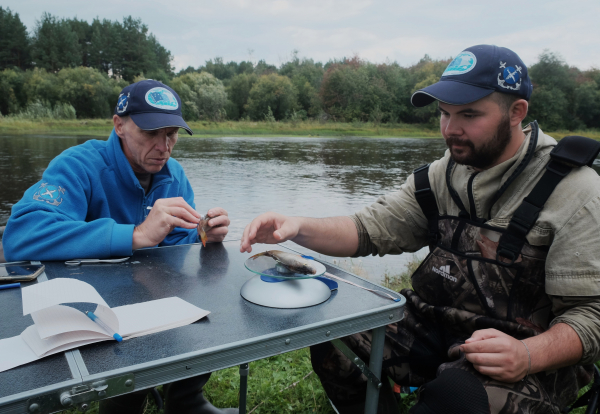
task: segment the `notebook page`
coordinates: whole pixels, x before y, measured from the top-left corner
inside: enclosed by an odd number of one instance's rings
[[[51,336],[69,332],[82,330],[87,331],[91,331],[104,334],[106,333],[99,325],[94,322],[82,312],[76,309],[67,306],[59,305],[55,305],[32,313],[31,315],[40,337],[40,338],[45,339]]]
[[[63,303],[70,303],[85,302],[98,304],[109,308],[107,304],[92,286],[84,282],[75,279],[57,278],[26,287],[22,289],[23,310],[23,314],[27,315],[45,308]]]
[[[39,358],[20,336],[16,336],[14,337],[0,340],[0,372],[6,371],[15,367],[29,363],[39,359]]]
[[[119,334],[124,337],[131,337],[144,335],[170,329],[194,322],[208,315],[210,312],[199,308],[177,297],[170,297],[156,300],[118,307],[111,309],[117,316],[119,320],[120,331]]]
[[[108,335],[95,332],[85,331],[69,332],[53,336],[47,339],[41,339],[34,324],[25,329],[21,334],[21,336],[25,342],[38,357],[42,357],[57,352],[57,348],[61,348],[65,345],[69,345],[69,347],[65,349],[70,349],[78,346],[76,344],[82,341],[91,341],[88,343],[106,340],[112,340],[113,338]]]

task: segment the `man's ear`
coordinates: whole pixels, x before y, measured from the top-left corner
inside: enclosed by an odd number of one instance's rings
[[[117,115],[115,115],[117,114],[113,115],[113,122],[115,130],[115,133],[119,136],[123,136],[123,129],[124,123],[122,118]]]
[[[511,126],[515,127],[519,125],[524,120],[527,115],[528,111],[528,102],[523,99],[519,99],[513,102],[509,110],[510,122]]]

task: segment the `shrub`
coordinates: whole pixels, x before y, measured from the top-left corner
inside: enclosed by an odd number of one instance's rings
[[[272,73],[273,74],[264,75],[259,78],[250,91],[248,101],[245,108],[249,116],[254,120],[262,120],[270,109],[274,119],[279,120],[287,118],[297,107],[297,99],[298,93],[289,78]]]
[[[215,121],[223,119],[226,115],[225,108],[227,101],[227,94],[222,82],[209,73],[204,72],[200,73],[187,73],[173,79],[170,86],[178,93],[183,103],[184,118],[191,120],[206,119]]]
[[[76,119],[76,111],[74,107],[67,103],[59,103],[52,107],[49,102],[37,100],[37,101],[27,104],[26,108],[18,113],[15,117],[27,119]]]

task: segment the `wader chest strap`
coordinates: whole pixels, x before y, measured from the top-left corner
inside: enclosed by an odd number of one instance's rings
[[[497,251],[497,261],[500,256],[510,260],[510,264],[514,263],[517,259],[526,240],[527,235],[536,222],[546,202],[558,184],[574,167],[591,166],[600,151],[600,143],[591,139],[579,136],[570,136],[562,139],[550,153],[551,160],[546,166],[546,171],[531,192],[517,209],[508,225],[507,231],[500,239]]]
[[[433,244],[437,243],[438,235],[438,223],[439,211],[435,197],[432,191],[428,174],[430,164],[426,164],[414,170],[415,190],[415,197],[419,205],[428,221],[428,231],[429,243]]]

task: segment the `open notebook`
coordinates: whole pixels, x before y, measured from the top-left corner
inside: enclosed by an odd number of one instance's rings
[[[89,318],[82,312],[72,307],[60,305],[66,303],[88,303],[97,305],[93,312],[114,332],[119,333],[125,340],[182,326],[195,322],[210,313],[191,304],[177,297],[172,297],[146,302],[110,308],[94,288],[87,283],[73,279],[59,278],[22,288],[23,315],[32,315],[34,324],[25,329],[19,336],[0,340],[0,372],[34,361],[43,357],[95,342],[114,340],[111,334]]]

